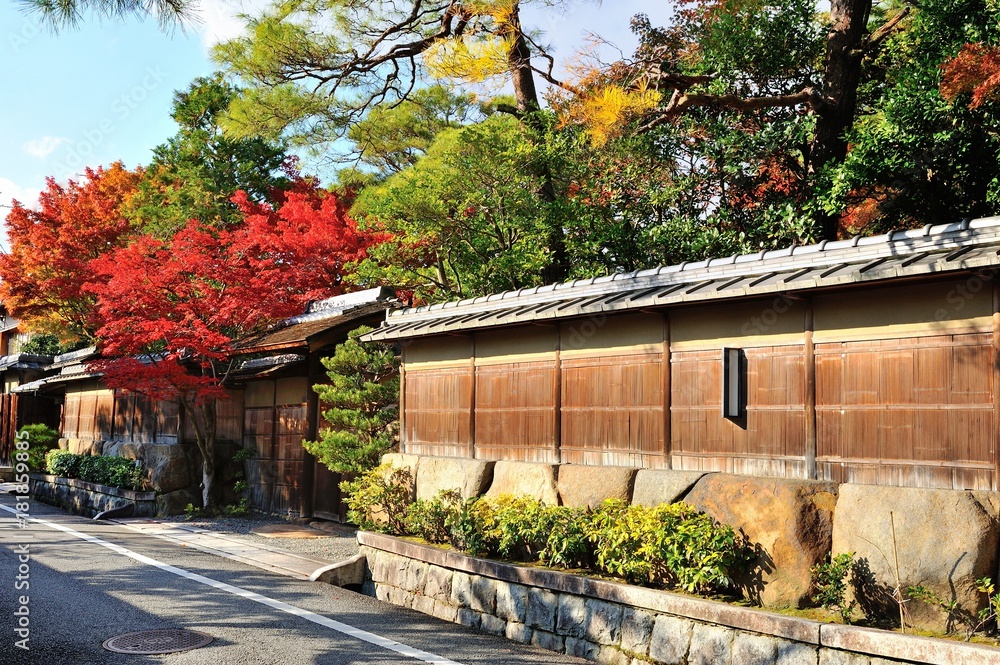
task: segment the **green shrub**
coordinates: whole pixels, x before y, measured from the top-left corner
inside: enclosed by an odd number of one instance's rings
[[[349,518],[362,528],[398,535],[417,535],[432,543],[450,542],[455,548],[476,556],[493,556],[522,561],[540,561],[548,565],[571,568],[589,567],[634,583],[705,593],[734,587],[733,575],[748,565],[755,552],[745,537],[687,504],[665,504],[655,507],[633,506],[621,501],[608,501],[592,512],[545,504],[531,497],[504,495],[493,499],[473,498],[462,501],[457,491],[443,492],[433,499],[409,503],[413,478],[408,471],[382,466],[340,486],[348,494]]]
[[[105,484],[126,489],[138,490],[143,487],[145,478],[144,468],[134,460],[118,457],[100,457],[96,459],[103,460]]]
[[[364,530],[377,531],[394,535],[404,535],[406,531],[406,513],[410,501],[413,478],[408,469],[404,468],[397,469],[390,465],[383,465],[360,475],[353,480],[341,482],[340,488],[347,495],[348,519]]]
[[[589,515],[581,510],[565,506],[548,506],[547,511],[549,516],[548,525],[549,531],[545,546],[539,554],[539,560],[549,566],[569,568],[583,568],[591,566],[594,558],[592,545],[588,537]]]
[[[743,536],[736,533],[731,527],[717,523],[709,516],[684,503],[662,504],[652,508],[609,500],[593,513],[588,526],[590,539],[594,543],[597,568],[603,572],[622,577],[631,583],[680,588],[690,592],[710,593],[734,586],[732,573],[746,565],[753,557],[753,550]]]
[[[236,463],[241,464],[246,461],[252,459],[256,456],[256,450],[252,448],[240,448],[232,455],[232,461]]]
[[[79,466],[82,456],[63,450],[54,449],[49,451],[46,455],[46,469],[50,474],[69,478],[77,478],[79,474]]]
[[[248,498],[244,497],[239,500],[238,503],[225,506],[222,510],[222,514],[229,517],[245,517],[250,515],[253,511]]]
[[[144,468],[139,464],[126,458],[79,455],[61,450],[51,450],[46,457],[46,467],[51,474],[68,478],[74,478],[89,482],[133,490],[141,489],[144,483]]]
[[[854,552],[840,554],[835,557],[828,553],[826,562],[814,565],[810,571],[815,592],[811,600],[825,609],[836,610],[845,624],[849,624],[857,601],[846,601],[846,594],[850,577],[855,565]]]
[[[428,542],[438,544],[450,542],[449,518],[453,518],[459,511],[462,499],[460,493],[456,490],[443,490],[432,500],[417,500],[406,509],[405,526],[406,532],[420,537]]]
[[[58,432],[44,424],[30,424],[22,427],[18,433],[18,441],[27,441],[29,446],[28,451],[28,465],[32,471],[42,471],[46,469],[46,456],[49,451],[55,449],[58,444]]]
[[[488,538],[487,534],[495,519],[490,502],[473,497],[465,500],[459,505],[457,510],[447,518],[446,523],[449,534],[451,545],[455,548],[470,554],[480,556],[487,556],[497,552],[496,542]]]
[[[102,458],[98,456],[88,456],[81,457],[79,464],[78,478],[83,481],[100,484],[108,484],[107,471],[106,467],[102,462]]]

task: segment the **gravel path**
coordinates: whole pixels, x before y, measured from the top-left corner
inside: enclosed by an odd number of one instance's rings
[[[172,522],[210,531],[250,543],[283,550],[297,554],[337,562],[353,556],[360,551],[355,537],[356,529],[330,522],[315,521],[311,523],[322,528],[312,527],[321,538],[289,538],[267,537],[250,532],[257,527],[272,524],[289,524],[289,520],[276,516],[255,514],[247,517],[198,517],[188,520],[183,516],[159,518],[162,522]]]

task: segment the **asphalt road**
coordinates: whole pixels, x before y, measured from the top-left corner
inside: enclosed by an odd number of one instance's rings
[[[114,524],[97,523],[36,502],[27,505],[30,520],[20,523],[14,512],[15,498],[5,494],[0,499],[0,663],[57,665],[110,663],[231,664],[309,664],[388,663],[537,664],[586,662],[490,636],[329,585],[295,580],[130,531]],[[165,628],[188,628],[213,635],[211,645],[187,652],[156,656],[114,654],[101,648],[104,640],[124,633]]]

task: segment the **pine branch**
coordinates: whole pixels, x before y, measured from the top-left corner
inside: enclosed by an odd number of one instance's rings
[[[826,103],[822,96],[810,86],[796,93],[785,95],[746,98],[734,95],[719,95],[698,93],[686,94],[676,89],[666,107],[647,115],[649,119],[639,127],[639,132],[647,132],[675,118],[688,109],[696,107],[719,107],[737,110],[755,110],[808,105],[815,111],[821,112]]]

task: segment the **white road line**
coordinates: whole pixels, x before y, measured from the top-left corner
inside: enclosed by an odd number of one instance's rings
[[[27,521],[38,523],[69,534],[88,542],[102,546],[135,560],[173,574],[247,599],[298,617],[368,643],[396,652],[407,657],[435,665],[462,665],[454,661],[392,640],[263,595],[200,575],[156,560],[121,546],[53,522],[38,518],[27,518]],[[21,514],[10,507],[0,504],[0,509],[16,515]]]

